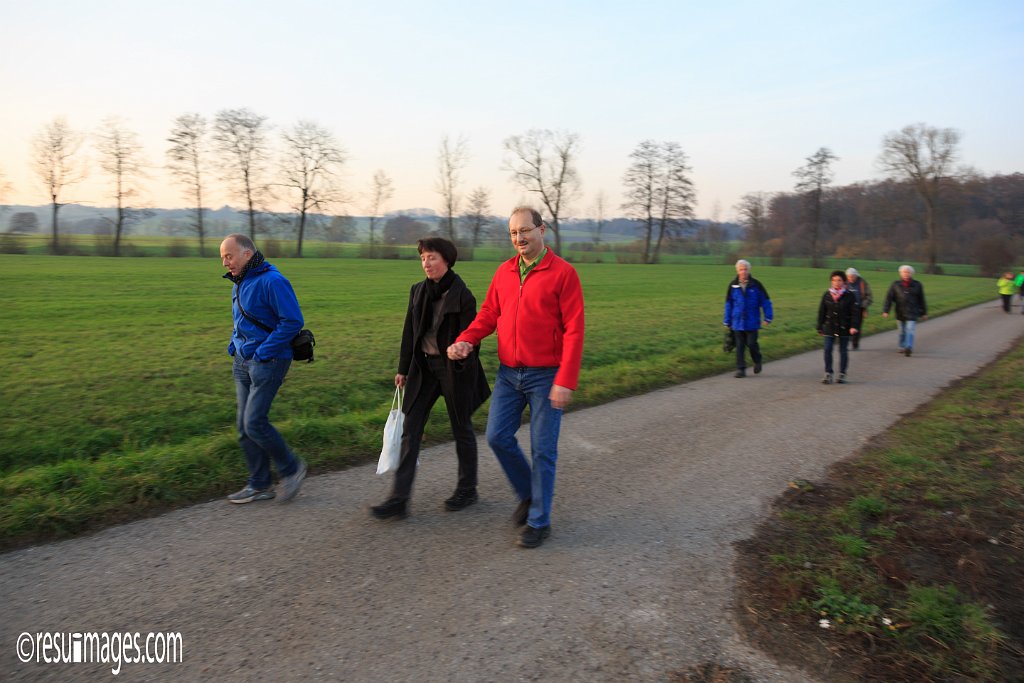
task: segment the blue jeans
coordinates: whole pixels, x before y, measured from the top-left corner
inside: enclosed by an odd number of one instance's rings
[[[272,402],[290,367],[291,359],[273,359],[263,362],[243,359],[240,354],[235,354],[232,370],[236,385],[237,407],[236,423],[239,441],[244,453],[249,471],[249,484],[257,489],[268,488],[272,483],[269,461],[273,460],[281,478],[295,473],[298,467],[298,461],[281,436],[270,422],[268,417]]]
[[[913,349],[914,338],[917,320],[908,320],[906,321],[898,321],[899,331],[899,348],[904,349]]]
[[[491,396],[486,434],[488,443],[495,454],[519,500],[532,499],[527,521],[529,526],[539,528],[549,525],[554,488],[557,454],[557,445],[563,411],[552,407],[549,396],[558,368],[516,368],[500,365]],[[526,405],[530,407],[531,452],[532,465],[527,461],[516,437]]]
[[[839,339],[840,373],[844,374],[847,372],[849,355],[848,350],[849,336],[844,336],[836,337],[832,335],[826,335],[824,338],[824,352],[825,372],[829,374],[833,374],[833,350],[836,339]]]

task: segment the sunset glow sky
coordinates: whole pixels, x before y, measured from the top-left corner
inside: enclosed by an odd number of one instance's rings
[[[583,195],[571,206],[570,216],[588,216],[597,190],[605,191],[613,212],[622,200],[621,180],[630,153],[642,139],[678,141],[690,158],[699,201],[698,216],[732,219],[734,203],[746,192],[792,190],[794,170],[821,146],[833,149],[837,184],[879,178],[875,162],[883,135],[917,121],[962,131],[961,161],[985,173],[1024,172],[1024,4],[1018,0],[815,2],[721,2],[481,1],[282,2],[59,0],[42,3],[0,0],[0,170],[11,187],[0,203],[45,204],[45,189],[31,171],[31,140],[44,124],[61,115],[82,132],[94,132],[104,117],[115,113],[142,136],[152,168],[139,204],[169,208],[188,205],[180,189],[164,175],[166,137],[175,116],[194,111],[212,119],[220,109],[248,107],[280,129],[307,118],[332,130],[349,155],[344,182],[354,200],[342,211],[362,215],[372,174],[381,168],[395,180],[395,197],[386,208],[441,207],[436,188],[438,143],[443,135],[466,137],[471,158],[460,187],[465,194],[479,185],[491,189],[493,212],[500,214],[526,197],[502,169],[503,139],[536,127],[574,131],[583,139],[579,164]],[[88,180],[68,190],[65,200],[109,206],[109,180],[103,177],[88,143],[82,152],[94,161]],[[238,205],[219,185],[211,188],[209,206]]]

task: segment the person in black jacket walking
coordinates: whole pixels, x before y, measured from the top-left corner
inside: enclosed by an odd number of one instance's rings
[[[432,237],[419,240],[418,249],[426,278],[411,287],[395,385],[406,388],[402,408],[405,415],[400,459],[391,495],[384,503],[371,507],[371,514],[378,519],[401,518],[406,517],[424,429],[432,408],[440,396],[444,397],[456,447],[458,462],[458,481],[454,494],[444,502],[449,511],[461,510],[477,501],[477,441],[471,421],[472,414],[491,394],[480,360],[478,346],[463,360],[450,360],[445,351],[476,317],[476,300],[462,279],[451,268],[457,260],[457,247],[446,238]]]
[[[825,373],[822,383],[831,385],[834,376],[833,365],[833,351],[835,340],[839,339],[840,371],[837,383],[846,383],[846,375],[848,368],[848,346],[851,336],[857,333],[858,304],[855,295],[846,286],[846,280],[843,271],[837,270],[831,273],[830,280],[831,286],[822,296],[818,311],[817,332],[824,337],[824,355]]]
[[[901,278],[892,283],[887,293],[883,306],[882,318],[888,318],[890,307],[895,304],[895,312],[899,325],[899,350],[907,357],[911,356],[913,348],[917,321],[927,321],[927,308],[922,284],[913,278],[915,271],[911,265],[901,265],[898,270]]]

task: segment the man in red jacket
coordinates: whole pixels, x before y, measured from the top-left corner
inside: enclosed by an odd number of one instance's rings
[[[483,304],[474,320],[447,350],[452,360],[464,359],[481,340],[497,330],[500,365],[492,393],[486,433],[488,441],[520,501],[513,518],[517,525],[527,525],[517,542],[524,548],[537,548],[550,533],[550,514],[553,495],[561,414],[571,401],[578,382],[584,336],[584,305],[579,276],[573,267],[544,246],[546,227],[538,211],[528,207],[518,207],[510,214],[509,233],[518,255],[498,266]],[[530,425],[532,466],[515,439],[526,405],[531,409]]]

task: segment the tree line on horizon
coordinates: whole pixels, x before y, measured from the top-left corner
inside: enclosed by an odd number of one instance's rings
[[[987,176],[958,166],[960,132],[919,123],[885,135],[877,163],[886,178],[833,188],[833,164],[839,159],[828,147],[821,147],[794,171],[795,183],[792,192],[750,192],[734,207],[745,232],[745,253],[781,261],[788,256],[809,257],[813,266],[827,257],[921,260],[935,273],[939,260],[979,263],[985,269],[1012,265],[1024,245],[1024,177],[1021,173]],[[351,217],[341,209],[352,203],[354,190],[342,186],[340,173],[347,155],[332,131],[312,121],[300,121],[273,136],[266,117],[244,108],[219,110],[211,121],[196,112],[177,116],[168,135],[165,166],[192,205],[190,225],[203,254],[209,229],[204,198],[215,181],[223,184],[242,205],[249,236],[269,233],[268,216],[293,229],[297,256],[301,256],[311,217],[334,215],[326,230],[343,233],[351,228]],[[602,228],[620,216],[634,222],[640,235],[637,244],[643,263],[655,263],[666,246],[679,251],[680,242],[702,237],[706,243],[723,240],[726,231],[716,215],[709,221],[695,221],[696,192],[687,155],[677,142],[642,140],[631,153],[622,180],[622,203],[615,203],[603,189],[586,211],[594,245],[601,242]],[[562,225],[582,191],[578,167],[580,135],[567,131],[535,129],[505,138],[503,168],[522,190],[536,197],[552,233],[556,251],[562,250]],[[464,194],[462,174],[469,157],[467,139],[443,136],[438,146],[436,186],[441,208],[435,233],[475,247],[499,229],[490,209],[490,189],[480,186]],[[92,137],[102,173],[110,178],[115,217],[110,221],[114,255],[119,255],[124,234],[147,213],[135,204],[148,169],[137,134],[116,117],[108,117]],[[67,188],[83,180],[88,170],[79,153],[87,137],[60,117],[43,126],[33,140],[32,167],[51,200],[50,250],[61,252],[59,213]],[[393,182],[384,169],[376,170],[363,196],[371,248],[387,226],[394,235],[396,218],[386,219],[386,206],[394,194]],[[273,202],[288,206],[289,221],[266,208]],[[0,175],[0,200],[5,188]]]

